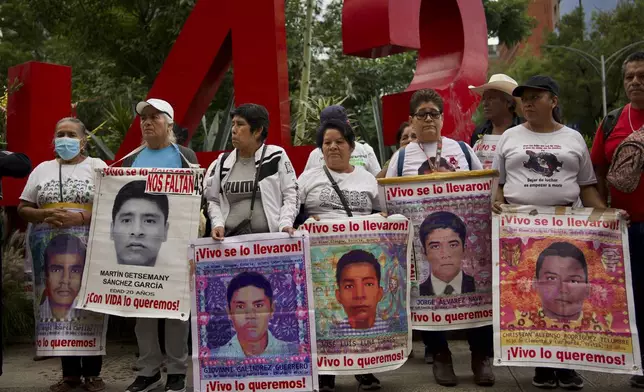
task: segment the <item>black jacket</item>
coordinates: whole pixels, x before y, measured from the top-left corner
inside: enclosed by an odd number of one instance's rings
[[[12,153],[4,150],[0,150],[0,177],[7,177],[22,178],[28,176],[32,168],[30,159],[24,153]],[[0,182],[0,199],[2,199],[2,188]]]
[[[468,293],[472,293],[476,291],[475,282],[474,278],[472,276],[468,275],[463,272],[463,276],[461,290],[462,294]],[[430,275],[426,281],[422,283],[419,287],[421,296],[433,296],[435,295]]]
[[[492,121],[488,120],[481,125],[477,127],[471,137],[470,146],[474,147],[475,144],[482,135],[491,134],[493,127]],[[514,115],[510,128],[519,125],[525,121],[520,117]]]

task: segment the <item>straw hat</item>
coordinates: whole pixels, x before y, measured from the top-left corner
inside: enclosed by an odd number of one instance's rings
[[[469,89],[477,94],[481,95],[487,90],[491,89],[500,91],[505,93],[513,97],[513,91],[518,87],[518,83],[512,78],[504,74],[495,74],[490,77],[489,82],[479,86],[474,86],[470,85]],[[521,116],[522,113],[521,102],[520,98],[514,97],[516,105],[516,113]]]
[[[490,80],[487,83],[480,86],[469,86],[469,89],[479,94],[483,94],[484,90],[493,89],[498,90],[508,94],[512,96],[512,93],[515,88],[518,87],[518,83],[512,78],[504,74],[496,74],[491,76]]]

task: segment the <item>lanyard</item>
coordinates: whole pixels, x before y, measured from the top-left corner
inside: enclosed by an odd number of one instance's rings
[[[62,179],[62,163],[59,162],[59,202],[62,203],[63,203],[63,198]]]
[[[430,158],[425,151],[423,144],[424,143],[418,142],[420,148],[426,156],[429,167],[429,168],[432,172],[437,171],[440,166],[440,163],[442,151],[442,137],[440,137],[437,142],[436,151],[435,161],[436,162],[432,163]]]

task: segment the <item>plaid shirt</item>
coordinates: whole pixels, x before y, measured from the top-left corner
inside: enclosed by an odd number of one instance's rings
[[[378,335],[386,333],[391,332],[391,328],[388,322],[380,318],[376,318],[374,325],[370,328],[366,329],[355,329],[351,327],[347,319],[343,320],[341,323],[333,325],[331,329],[331,334],[340,338],[345,337],[365,337],[369,335]]]

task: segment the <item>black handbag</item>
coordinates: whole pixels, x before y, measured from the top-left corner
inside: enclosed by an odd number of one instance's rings
[[[250,234],[252,234],[252,218],[258,185],[259,177],[263,162],[266,150],[266,145],[264,145],[261,156],[259,165],[256,171],[252,195],[250,210],[248,218],[247,218],[242,221],[235,227],[229,230],[224,233],[225,237],[229,237]]]
[[[343,192],[340,190],[336,182],[333,178],[328,169],[325,165],[323,168],[331,184],[339,198],[348,216],[349,217],[353,217],[352,211],[351,210],[347,202]]]

